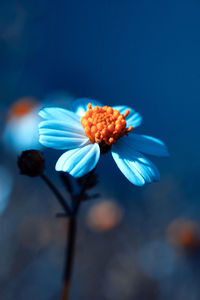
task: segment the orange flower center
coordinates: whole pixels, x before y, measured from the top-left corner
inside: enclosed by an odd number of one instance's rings
[[[121,137],[128,134],[133,128],[132,126],[126,129],[126,123],[125,119],[128,115],[130,111],[126,110],[125,114],[123,116],[118,110],[114,110],[112,107],[106,106],[102,107],[96,106],[92,107],[91,103],[88,104],[88,109],[85,114],[81,119],[81,123],[84,129],[85,133],[93,144],[96,142],[102,145],[106,144],[110,146],[114,143]]]

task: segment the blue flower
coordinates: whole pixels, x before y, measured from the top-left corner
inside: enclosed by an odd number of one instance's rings
[[[54,107],[43,108],[38,114],[45,120],[40,122],[39,126],[40,142],[43,146],[61,150],[67,150],[58,160],[55,167],[57,171],[63,171],[69,173],[76,178],[84,175],[93,170],[99,161],[101,149],[106,147],[110,149],[113,158],[121,171],[131,183],[140,186],[160,179],[160,175],[155,165],[142,154],[148,154],[158,156],[168,156],[168,150],[164,143],[158,139],[148,136],[130,132],[141,124],[142,119],[141,115],[132,109],[125,106],[118,106],[112,107],[104,106],[96,100],[90,100],[85,98],[75,100],[72,104],[70,110]]]

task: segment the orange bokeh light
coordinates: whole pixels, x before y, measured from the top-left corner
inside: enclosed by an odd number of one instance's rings
[[[23,97],[14,102],[11,106],[9,110],[9,112],[8,117],[10,118],[15,117],[19,118],[27,114],[32,111],[37,104],[37,102],[35,98],[29,97]]]
[[[170,243],[177,247],[179,247],[183,248],[187,250],[191,250],[196,248],[200,246],[200,227],[198,223],[190,220],[178,219],[177,219],[171,223],[168,228],[167,232],[167,236]]]
[[[93,205],[90,209],[87,215],[87,222],[90,228],[98,232],[106,231],[113,228],[119,224],[122,218],[122,213],[121,209],[117,203],[113,201],[108,200],[104,200]]]

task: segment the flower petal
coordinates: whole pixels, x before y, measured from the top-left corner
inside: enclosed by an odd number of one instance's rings
[[[40,143],[46,147],[62,150],[73,149],[79,147],[77,148],[84,146],[89,142],[87,141],[89,140],[80,138],[72,137],[65,137],[55,136],[41,135],[39,141]]]
[[[62,120],[57,120],[51,119],[53,120],[48,120],[40,122],[39,125],[39,129],[49,129],[58,130],[66,132],[73,132],[81,135],[85,137],[86,137],[84,130],[80,122],[78,123],[71,120],[71,122],[67,122]]]
[[[39,116],[47,120],[60,120],[68,122],[72,121],[75,122],[80,123],[80,118],[78,118],[76,114],[73,112],[66,109],[61,108],[57,107],[45,107],[38,112]]]
[[[148,154],[162,157],[167,156],[169,156],[169,153],[167,148],[165,144],[160,140],[156,138],[150,136],[134,134],[130,133],[128,136],[123,138],[124,142],[125,143],[129,145],[132,149],[140,152]]]
[[[94,106],[102,106],[102,105],[99,101],[88,98],[80,98],[78,99],[74,100],[76,101],[71,102],[70,109],[80,117],[81,117],[85,114],[88,109],[88,103],[91,103],[93,107]]]
[[[139,186],[143,185],[145,182],[149,183],[153,181],[157,181],[161,178],[159,172],[153,163],[140,153],[135,151],[130,147],[126,144],[122,142],[124,141],[122,139],[112,146],[112,155],[119,168],[128,180],[132,183]]]
[[[39,141],[44,146],[56,149],[64,150],[71,149],[84,146],[85,145],[89,143],[89,138],[85,135],[82,125],[73,121],[72,120],[69,124],[65,121],[53,120],[47,120],[49,121],[44,121],[40,122],[39,127],[39,132],[40,136]]]
[[[77,177],[81,177],[86,174],[90,172],[96,165],[99,159],[100,155],[100,149],[98,143],[93,143],[95,144],[90,144],[85,146],[81,148],[70,150],[64,153],[58,160],[56,164],[56,170],[58,171],[62,171],[70,173],[72,176]]]
[[[121,159],[118,153],[113,151],[112,152],[112,156],[120,170],[129,181],[134,184],[140,186],[144,185],[145,181],[143,178],[135,168],[131,168],[125,160]]]
[[[135,110],[129,107],[121,105],[122,106],[114,106],[113,109],[116,109],[120,111],[120,114],[125,114],[125,113],[128,108],[130,111],[129,115],[126,118],[127,127],[128,126],[133,126],[133,128],[135,128],[139,126],[141,124],[142,120],[142,116],[137,112],[135,112]]]
[[[40,135],[49,135],[53,136],[70,137],[74,137],[87,138],[85,134],[84,136],[83,134],[78,132],[78,133],[73,131],[59,130],[55,129],[43,128],[39,128],[39,131]]]

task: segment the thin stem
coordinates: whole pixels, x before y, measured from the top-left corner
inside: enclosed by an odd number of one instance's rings
[[[77,198],[73,200],[74,204],[72,208],[72,215],[69,220],[68,236],[67,241],[67,246],[66,261],[64,275],[63,289],[62,291],[61,300],[68,300],[69,298],[70,285],[72,270],[73,261],[74,257],[74,251],[76,232],[76,218],[81,202],[84,198],[87,187],[88,182],[94,171],[93,171],[88,174],[88,175]]]
[[[69,300],[70,285],[71,279],[72,269],[74,257],[75,240],[76,236],[76,218],[81,202],[84,198],[88,185],[88,183],[95,170],[94,168],[88,175],[83,185],[79,194],[76,198],[77,199],[72,199],[72,201],[73,205],[71,206],[63,197],[57,189],[47,177],[43,174],[42,173],[41,177],[46,183],[53,192],[57,198],[59,202],[64,209],[69,218],[68,232],[67,239],[66,254],[66,258],[64,274],[63,287],[61,296],[61,300]],[[73,197],[71,192],[71,197]]]
[[[66,188],[70,195],[74,194],[73,193],[73,190],[70,180],[68,176],[69,176],[68,173],[64,172],[59,172],[60,177]]]
[[[84,199],[85,193],[87,189],[87,185],[90,178],[93,174],[95,170],[94,168],[88,175],[86,179],[84,184],[83,185],[81,190],[75,202],[74,201],[74,206],[72,210],[73,210],[73,214],[76,215],[79,209],[79,207],[81,203],[82,200]]]
[[[50,180],[46,177],[47,176],[43,174],[39,176],[41,176],[41,177],[53,192],[57,198],[59,202],[66,212],[70,215],[72,214],[72,210],[71,210],[70,206],[60,193]]]
[[[66,260],[64,274],[63,288],[61,298],[61,300],[68,300],[69,298],[70,284],[71,280],[72,268],[74,256],[75,241],[76,233],[76,218],[72,216],[72,217],[69,218],[69,223],[67,240],[66,255]]]

